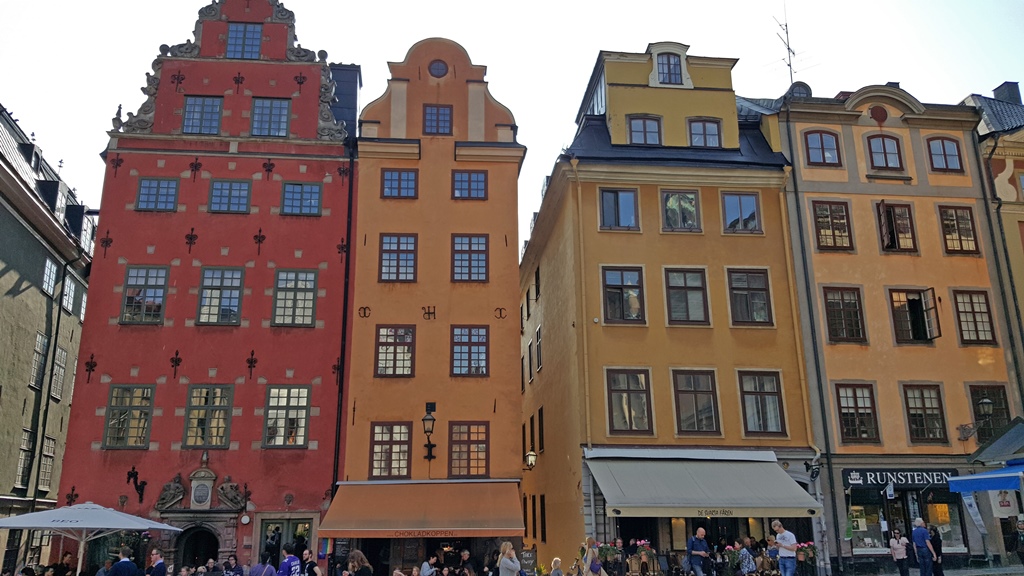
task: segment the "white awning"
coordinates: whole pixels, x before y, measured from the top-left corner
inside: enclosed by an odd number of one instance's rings
[[[603,494],[607,516],[650,517],[813,517],[821,513],[821,505],[775,462],[725,460],[588,458],[586,462]]]

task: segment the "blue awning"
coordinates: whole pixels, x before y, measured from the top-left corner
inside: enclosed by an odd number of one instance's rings
[[[998,490],[1021,490],[1024,471],[1024,464],[1011,465],[1001,469],[988,471],[971,475],[953,477],[949,478],[949,491],[954,492],[968,492]]]

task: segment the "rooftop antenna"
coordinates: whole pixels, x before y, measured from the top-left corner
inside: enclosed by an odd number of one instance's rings
[[[64,160],[62,159],[60,159],[58,163],[58,170],[57,172],[59,177],[60,172],[62,169],[64,164]]]
[[[795,51],[792,49],[789,38],[788,21],[788,15],[785,3],[784,4],[784,22],[780,22],[775,18],[773,18],[782,30],[782,34],[776,33],[786,48],[786,58],[783,60],[786,64],[789,70],[790,85],[794,84],[792,57],[796,55]]]

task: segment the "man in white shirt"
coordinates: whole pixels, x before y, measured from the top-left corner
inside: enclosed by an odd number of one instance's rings
[[[796,551],[798,547],[795,535],[785,529],[781,521],[776,520],[771,523],[772,528],[776,533],[776,545],[779,550],[779,569],[782,576],[794,576],[796,571]]]

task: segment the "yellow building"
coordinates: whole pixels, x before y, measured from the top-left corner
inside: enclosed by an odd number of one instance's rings
[[[325,537],[350,539],[350,545],[365,552],[380,575],[420,565],[435,550],[444,549],[443,562],[451,566],[461,549],[469,549],[478,561],[491,551],[492,540],[522,536],[523,525],[519,497],[520,462],[515,458],[521,407],[515,375],[518,359],[516,351],[517,179],[526,148],[515,141],[516,124],[510,111],[492,98],[484,81],[485,67],[473,64],[465,50],[453,41],[434,38],[414,44],[403,62],[390,62],[391,77],[384,95],[365,107],[360,118],[358,202],[355,227],[350,368],[345,389],[343,480],[319,533]]]
[[[815,486],[802,463],[815,457],[803,372],[793,270],[782,191],[787,175],[775,114],[750,105],[738,106],[730,78],[735,59],[691,56],[686,45],[658,42],[642,53],[600,52],[580,109],[575,140],[556,161],[520,267],[523,413],[522,454],[537,453],[536,467],[523,478],[527,546],[537,546],[539,563],[558,555],[568,564],[587,534],[606,542],[615,537],[645,539],[661,553],[680,553],[698,526],[706,527],[709,541],[747,535],[763,539],[769,518],[782,517],[803,542],[815,538],[812,520],[821,516]]]
[[[971,555],[985,556],[985,544],[957,494],[948,490],[949,477],[967,473],[967,456],[1019,412],[1019,385],[1008,377],[1010,358],[1007,303],[994,281],[998,265],[981,184],[984,177],[972,134],[979,115],[971,106],[924,104],[893,83],[838,94],[835,98],[812,97],[809,86],[796,82],[786,96],[768,107],[779,110],[783,141],[794,170],[786,192],[801,280],[807,371],[815,400],[817,443],[830,450],[818,465],[823,478],[831,479],[825,517],[833,521],[829,536],[833,552],[836,541],[842,542],[842,562],[879,563],[879,568],[892,566],[888,543],[895,529],[907,536],[917,516],[938,527],[944,542],[944,566],[963,566]],[[983,418],[986,405],[993,415]]]

